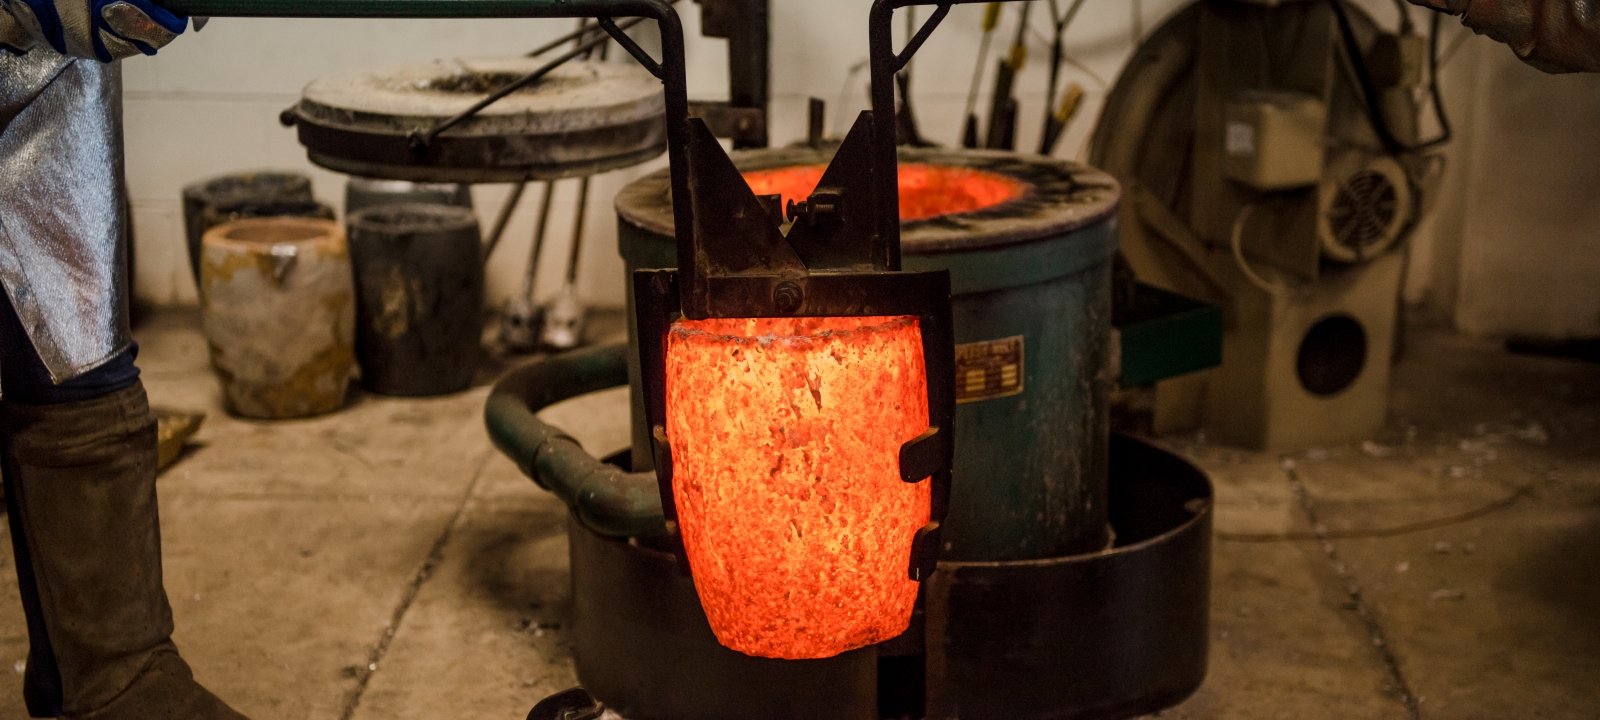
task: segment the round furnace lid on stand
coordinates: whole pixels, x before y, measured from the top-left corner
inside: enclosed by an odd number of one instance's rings
[[[299,138],[314,163],[335,171],[370,177],[427,182],[512,182],[582,176],[636,164],[660,155],[665,149],[664,101],[659,82],[633,64],[575,61],[561,65],[537,81],[492,104],[425,143],[417,141],[434,126],[465,111],[497,89],[538,70],[546,61],[532,58],[455,59],[345,73],[319,79],[306,87],[301,101],[285,115],[299,127]]]

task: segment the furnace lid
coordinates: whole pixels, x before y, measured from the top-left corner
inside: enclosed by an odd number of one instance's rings
[[[497,89],[540,68],[546,61],[521,56],[446,60],[341,73],[318,79],[305,88],[301,102],[289,112],[314,162],[334,170],[371,177],[432,182],[494,182],[579,176],[632,165],[659,155],[665,148],[665,105],[659,82],[633,63],[570,61],[440,134],[428,147],[418,148],[410,137],[464,111]]]

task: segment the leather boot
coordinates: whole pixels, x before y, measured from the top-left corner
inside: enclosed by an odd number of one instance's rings
[[[141,383],[91,401],[41,407],[0,402],[0,448],[16,565],[31,645],[24,679],[24,697],[31,716],[88,720],[245,720],[195,681],[170,639],[174,624],[162,582],[158,513],[155,490],[156,426]]]

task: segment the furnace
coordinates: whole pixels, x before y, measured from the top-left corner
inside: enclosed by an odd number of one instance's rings
[[[615,712],[634,720],[686,718],[1069,717],[1121,717],[1166,707],[1190,693],[1204,676],[1209,579],[1210,488],[1203,475],[1176,456],[1107,430],[1106,392],[1111,387],[1111,266],[1120,189],[1108,175],[1084,165],[1004,152],[901,149],[900,194],[904,267],[950,271],[957,359],[956,462],[939,563],[908,632],[883,644],[818,660],[784,661],[750,657],[721,647],[664,527],[653,473],[629,473],[655,461],[637,382],[633,450],[603,465],[532,416],[545,405],[637,377],[635,353],[619,345],[541,363],[510,375],[489,400],[490,431],[512,458],[534,458],[525,471],[569,502],[577,664],[583,686]],[[668,174],[663,171],[634,182],[617,199],[621,251],[629,269],[669,266],[677,261]],[[828,154],[815,148],[788,148],[737,153],[733,160],[754,191],[804,199],[815,189]]]

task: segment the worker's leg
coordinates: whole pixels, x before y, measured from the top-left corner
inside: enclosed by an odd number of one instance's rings
[[[171,641],[172,619],[162,580],[156,488],[156,429],[130,348],[84,376],[54,385],[7,301],[0,297],[0,449],[17,573],[30,635],[30,649],[24,680],[24,698],[32,716],[104,720],[141,719],[230,720],[243,718],[197,684]]]

